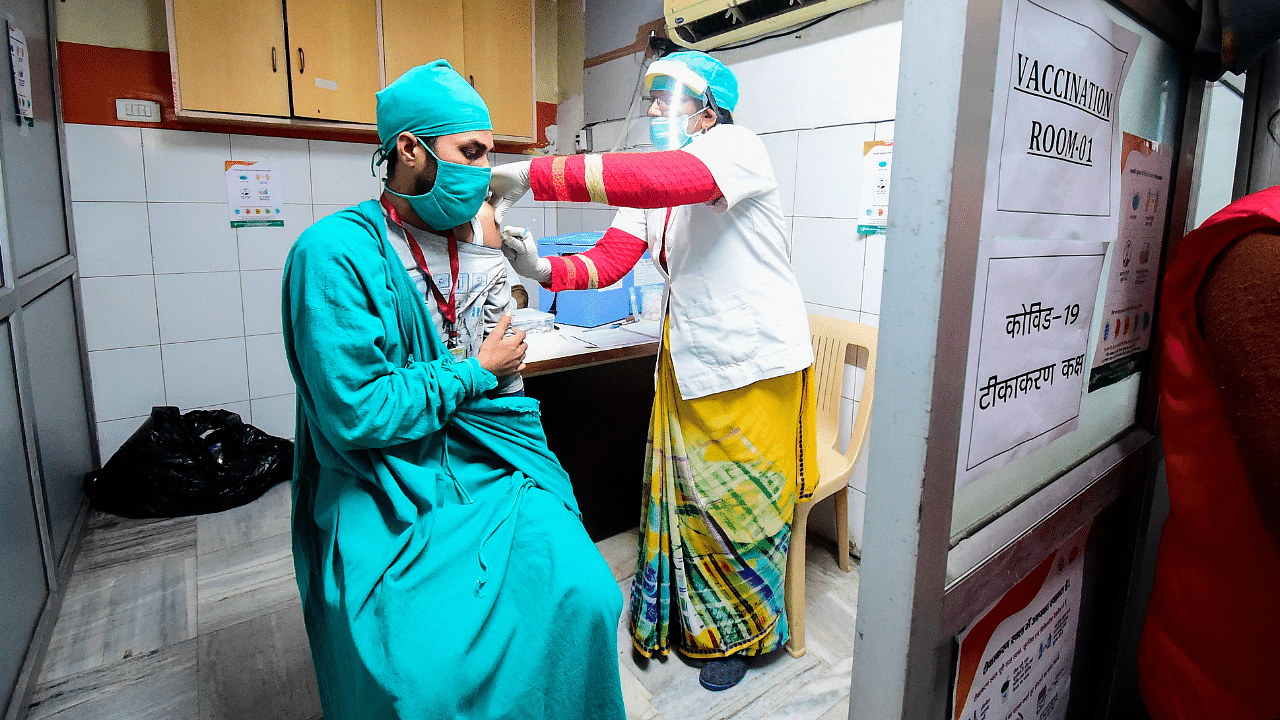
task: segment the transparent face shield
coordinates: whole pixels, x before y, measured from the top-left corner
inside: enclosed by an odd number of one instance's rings
[[[692,138],[691,126],[693,118],[701,114],[709,107],[715,107],[707,90],[707,82],[683,64],[671,61],[657,60],[650,65],[644,81],[645,94],[642,98],[641,106],[648,114],[650,125],[650,138],[656,150],[673,150],[685,146]]]

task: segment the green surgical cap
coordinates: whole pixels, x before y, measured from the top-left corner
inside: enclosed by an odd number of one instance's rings
[[[738,85],[735,75],[719,60],[706,53],[698,51],[680,51],[663,56],[663,60],[680,62],[706,81],[717,106],[731,114],[734,110],[738,101]]]
[[[424,138],[478,130],[491,130],[492,126],[487,106],[474,88],[443,59],[410,69],[377,94],[377,127],[383,153],[387,152],[401,132],[408,132]]]

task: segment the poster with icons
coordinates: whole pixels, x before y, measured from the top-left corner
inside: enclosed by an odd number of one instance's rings
[[[1110,264],[1106,274],[1107,291],[1098,324],[1096,348],[1092,358],[1088,387],[1090,392],[1113,384],[1148,367],[1151,334],[1155,319],[1153,314],[1170,188],[1172,153],[1168,147],[1124,132],[1121,168],[1122,209],[1118,237],[1110,249]]]
[[[282,205],[283,201],[281,194],[282,180],[279,170],[260,164],[256,161],[228,160],[225,164],[225,175],[231,228],[263,227],[283,227]]]
[[[14,86],[17,112],[17,122],[28,127],[34,127],[34,116],[31,83],[30,64],[28,49],[23,31],[9,23],[8,27],[12,74]]]
[[[959,650],[955,673],[954,720],[1061,720],[1066,716],[1081,602],[1085,544],[1092,524],[1085,524],[958,635]]]
[[[861,196],[861,202],[859,208],[857,233],[862,234],[882,234],[886,232],[892,158],[892,141],[864,141],[864,155]]]

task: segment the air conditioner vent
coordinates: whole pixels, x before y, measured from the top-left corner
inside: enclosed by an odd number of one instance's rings
[[[669,36],[680,45],[701,50],[707,50],[746,40],[794,26],[870,0],[665,0],[664,13]]]

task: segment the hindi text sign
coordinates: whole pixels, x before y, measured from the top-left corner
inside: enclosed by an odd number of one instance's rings
[[[1075,428],[1081,402],[1090,328],[1105,249],[1104,243],[986,240],[980,252],[960,440],[957,488],[1014,459],[1046,444]]]

